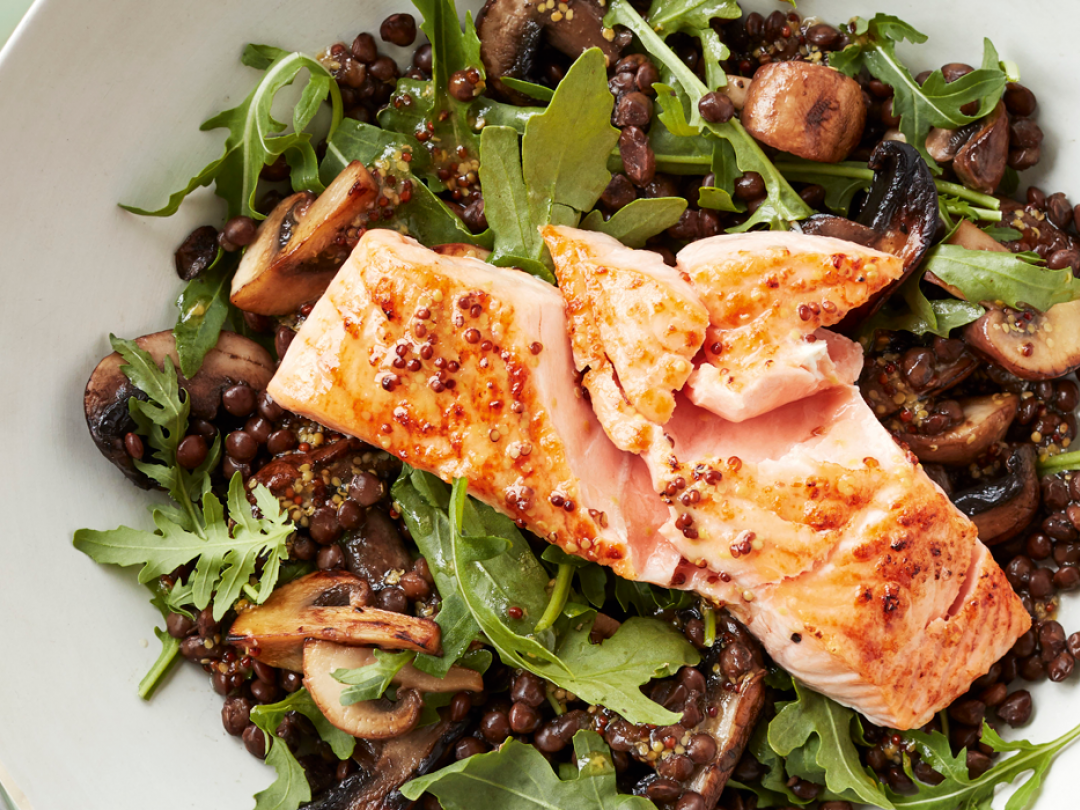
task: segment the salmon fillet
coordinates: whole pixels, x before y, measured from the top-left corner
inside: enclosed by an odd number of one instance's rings
[[[678,267],[707,309],[710,325],[704,352],[686,387],[691,401],[731,421],[743,421],[835,385],[854,383],[861,369],[863,355],[856,343],[823,328],[838,324],[849,311],[860,306],[902,274],[903,268],[900,258],[842,240],[793,233],[753,232],[712,237],[689,244],[678,254]]]
[[[607,437],[583,397],[569,345],[564,302],[557,289],[520,271],[496,268],[476,259],[440,255],[393,231],[367,231],[297,334],[267,390],[285,408],[390,451],[409,464],[447,479],[468,478],[472,494],[568,552],[607,564],[633,579],[635,549],[648,549],[667,513],[655,496],[643,461],[618,450]]]
[[[977,535],[975,528],[879,423],[851,381],[823,378],[785,391],[800,394],[760,415],[723,419],[693,389],[693,374],[684,393],[672,393],[677,407],[663,427],[647,418],[623,393],[616,370],[602,362],[597,369],[580,367],[596,415],[616,446],[646,458],[656,490],[670,511],[660,531],[669,544],[652,543],[656,564],[638,570],[652,581],[671,570],[668,587],[690,588],[725,604],[760,639],[773,658],[801,681],[883,725],[904,729],[921,726],[986,672],[1030,625],[1030,618]],[[710,333],[737,333],[738,308],[720,304],[750,300],[731,277],[764,278],[786,279],[795,301],[844,300],[826,319],[833,324],[861,300],[856,277],[828,293],[814,289],[804,256],[830,256],[844,242],[784,233],[784,249],[737,250],[721,245],[722,240],[770,245],[777,234],[754,234],[755,239],[723,236],[694,244],[688,271],[695,293],[710,304]],[[589,241],[589,236],[565,229],[545,233],[561,279],[576,272],[560,265],[575,256],[555,240]],[[769,381],[793,371],[767,367],[739,340],[727,341],[743,366]],[[759,311],[755,329],[778,326],[782,336],[794,330],[781,305]],[[821,307],[801,333],[830,339]],[[782,366],[800,340],[762,351]],[[710,243],[718,247],[716,261],[701,252]],[[794,257],[790,273],[778,256]]]

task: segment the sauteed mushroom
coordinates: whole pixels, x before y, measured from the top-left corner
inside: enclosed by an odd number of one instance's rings
[[[125,435],[136,428],[127,407],[130,397],[145,399],[145,395],[131,383],[121,370],[125,362],[119,353],[114,352],[103,359],[92,372],[84,393],[84,406],[87,423],[92,437],[99,450],[133,482],[146,490],[157,485],[136,469],[124,446]],[[198,373],[189,380],[178,373],[179,383],[190,398],[192,416],[210,421],[217,415],[223,390],[239,383],[246,383],[256,391],[264,389],[273,375],[275,367],[273,359],[261,346],[246,338],[223,330],[216,346],[208,352]],[[177,369],[179,363],[172,331],[163,331],[136,338],[135,343],[150,355],[159,367],[167,356]]]
[[[921,461],[945,464],[966,464],[973,461],[992,445],[1003,439],[1016,414],[1020,398],[1013,394],[994,394],[960,400],[963,411],[963,421],[954,427],[934,435],[901,433],[898,438],[907,444]]]
[[[1033,446],[1025,443],[1016,446],[1006,462],[1007,474],[1001,478],[954,494],[951,498],[957,507],[971,518],[978,528],[979,538],[988,545],[1000,543],[1010,539],[1026,528],[1038,510],[1040,503],[1040,490],[1036,464],[1036,455]]]

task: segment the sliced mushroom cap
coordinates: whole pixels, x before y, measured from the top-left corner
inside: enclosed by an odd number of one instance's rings
[[[965,328],[965,339],[974,350],[1023,380],[1039,381],[1057,378],[1080,368],[1080,330],[1076,329],[1080,313],[1080,300],[1055,305],[1043,313],[1033,310],[1017,310],[989,307],[984,315]]]
[[[606,11],[597,0],[571,0],[572,17],[563,13],[553,14],[550,8],[543,12],[534,0],[488,0],[478,15],[477,30],[481,44],[481,56],[490,90],[500,99],[523,105],[535,103],[532,99],[506,86],[500,79],[506,77],[529,79],[533,77],[535,63],[542,41],[574,60],[591,47],[600,48],[609,65],[613,65],[632,37],[628,32],[618,31],[610,42],[604,35],[603,17]]]
[[[408,781],[428,773],[438,767],[444,755],[466,730],[468,723],[443,720],[436,724],[417,728],[403,735],[385,740],[358,740],[354,758],[360,768],[306,806],[307,810],[406,810],[414,805],[397,790]]]
[[[355,161],[347,166],[318,198],[307,192],[296,193],[282,201],[260,227],[256,239],[244,254],[232,283],[231,302],[242,310],[264,315],[281,315],[294,312],[300,305],[318,299],[354,246],[378,194],[378,185],[361,162]]]
[[[741,115],[741,123],[755,139],[770,146],[810,160],[832,163],[842,161],[861,140],[866,118],[866,107],[862,89],[856,81],[831,68],[803,61],[784,61],[767,64],[758,69],[750,85]]]
[[[346,706],[340,702],[346,685],[334,679],[332,673],[340,669],[350,669],[353,648],[325,641],[309,640],[303,646],[304,684],[316,704],[332,725],[349,734],[365,739],[388,739],[411,731],[418,723],[423,704],[420,693],[413,689],[399,689],[396,702],[383,698],[360,702]]]
[[[953,162],[953,169],[964,184],[970,188],[989,194],[995,191],[1004,177],[1009,151],[1009,125],[1004,103],[1000,102],[982,122],[978,130],[973,133],[959,150]]]
[[[455,693],[461,691],[480,693],[484,687],[482,676],[479,672],[457,665],[452,666],[444,678],[438,678],[416,669],[412,664],[407,664],[392,678],[392,683],[400,688],[413,689],[421,693]],[[326,659],[332,647],[333,661],[336,668],[355,669],[373,664],[377,661],[372,648],[349,646],[323,641],[308,641],[304,648],[304,666],[306,675],[309,669],[308,655],[313,652],[319,660]]]
[[[947,163],[953,160],[972,135],[978,128],[978,123],[954,129],[932,128],[927,136],[925,144],[927,151],[934,160],[939,163]]]
[[[988,545],[1000,543],[1010,539],[1024,530],[1035,516],[1039,508],[1041,495],[1036,464],[1036,454],[1033,445],[1025,443],[1015,446],[1006,463],[1007,473],[1001,478],[957,493],[952,496],[953,503],[977,525],[979,538]]]
[[[135,424],[130,415],[128,404],[130,398],[146,399],[146,395],[130,382],[121,369],[125,362],[119,353],[114,352],[100,361],[90,376],[84,394],[84,406],[87,423],[92,437],[99,450],[133,482],[142,488],[149,489],[157,485],[136,469],[124,446],[125,434],[135,430]],[[210,421],[216,416],[224,390],[239,383],[246,383],[257,391],[265,388],[274,374],[275,364],[269,353],[253,341],[231,332],[222,331],[215,347],[208,352],[198,373],[188,380],[177,372],[180,385],[190,396],[192,416]],[[172,331],[163,331],[136,338],[135,343],[150,355],[159,368],[167,356],[177,370],[180,364]]]
[[[850,220],[831,215],[814,215],[800,224],[804,233],[836,237],[853,241],[899,256],[904,262],[904,274],[861,307],[850,312],[838,327],[839,331],[850,332],[877,311],[884,302],[916,269],[932,245],[939,222],[938,195],[932,174],[918,151],[908,144],[897,141],[883,141],[872,152],[868,166],[875,171],[871,186],[855,223],[866,228],[853,227]]]
[[[705,807],[714,807],[748,743],[765,700],[764,678],[766,671],[760,643],[737,621],[724,610],[717,614],[718,643],[705,654],[701,670],[716,672],[707,681],[706,704],[709,708],[699,726],[691,730],[691,734],[706,733],[716,742],[716,753],[711,762],[697,766],[689,781],[689,789],[703,795]],[[734,682],[727,678],[725,654],[732,659],[735,645],[740,648],[740,659],[744,661],[745,669]]]
[[[959,465],[971,463],[990,447],[1003,439],[1017,412],[1020,399],[1014,394],[1002,393],[958,400],[964,412],[964,420],[958,425],[935,435],[912,434],[904,433],[898,436],[922,462],[934,462],[944,464]]]
[[[402,649],[437,654],[440,648],[440,630],[434,621],[365,606],[370,590],[367,583],[345,571],[321,571],[307,575],[276,589],[263,605],[248,608],[240,613],[229,631],[227,642],[245,649],[246,653],[269,665],[296,671],[303,669],[303,646],[306,639],[331,641],[350,646],[376,646],[389,649]]]

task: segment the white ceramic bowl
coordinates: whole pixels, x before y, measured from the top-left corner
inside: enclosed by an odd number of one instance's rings
[[[173,249],[194,226],[220,216],[218,202],[208,192],[197,195],[169,220],[133,217],[115,206],[120,200],[154,205],[220,152],[223,132],[198,133],[199,122],[244,98],[257,74],[238,63],[242,46],[254,40],[309,53],[377,26],[388,12],[404,10],[405,0],[229,0],[70,2],[39,0],[0,56],[0,271],[6,294],[0,326],[0,398],[3,489],[8,495],[0,569],[0,773],[23,810],[216,808],[246,810],[274,775],[221,729],[219,698],[196,668],[182,665],[149,704],[136,697],[136,684],[157,654],[152,629],[159,617],[131,572],[96,565],[70,546],[71,533],[78,527],[146,526],[146,497],[103,460],[88,439],[80,397],[88,373],[108,348],[107,333],[133,337],[172,326],[178,282],[171,268]],[[1074,74],[1080,63],[1070,32],[1080,29],[1080,4],[1032,0],[1022,6],[1002,0],[927,3],[905,0],[887,8],[932,36],[909,62],[915,71],[950,61],[979,61],[982,35],[991,36],[1003,56],[1020,62],[1024,79],[1038,94],[1047,156],[1034,179],[1048,189],[1080,192],[1080,153],[1073,134],[1080,126]],[[1075,688],[1047,685],[1036,689],[1037,716],[1024,735],[1042,742],[1080,721],[1080,695]],[[1080,768],[1080,747],[1062,756],[1035,807],[1075,807],[1068,771]],[[798,10],[836,21],[880,10],[871,2],[803,0]],[[1079,613],[1070,602],[1064,624],[1071,630]],[[756,3],[766,13],[784,3]]]

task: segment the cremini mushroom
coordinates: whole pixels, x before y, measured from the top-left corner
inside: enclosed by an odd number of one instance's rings
[[[989,546],[1010,539],[1024,530],[1035,516],[1040,506],[1040,489],[1036,463],[1036,454],[1033,445],[1025,443],[1013,447],[1006,464],[1007,473],[1000,478],[953,494],[952,502],[976,524],[979,538]]]
[[[931,435],[902,433],[897,437],[907,444],[920,461],[952,465],[961,465],[971,463],[990,447],[1003,439],[1017,412],[1020,398],[1014,394],[999,393],[958,400],[964,417],[961,423],[938,434]]]
[[[353,757],[359,769],[331,787],[312,803],[306,806],[307,810],[403,810],[413,804],[397,791],[405,783],[438,767],[447,751],[457,742],[467,728],[468,723],[443,720],[435,724],[416,728],[400,736],[384,740],[358,739]]]
[[[953,169],[964,184],[968,187],[987,194],[993,193],[999,186],[1004,176],[1008,158],[1009,144],[1009,124],[1004,102],[999,102],[993,111],[986,117],[958,151],[952,163]]]
[[[90,433],[99,450],[133,482],[146,490],[156,485],[136,469],[124,446],[125,435],[135,430],[135,424],[129,413],[129,398],[145,399],[146,395],[133,385],[121,370],[125,362],[119,353],[113,352],[100,361],[89,378],[84,394],[84,410]],[[223,390],[239,383],[246,383],[255,390],[263,390],[274,374],[275,364],[268,352],[253,341],[231,332],[222,331],[215,347],[208,352],[199,371],[189,380],[177,372],[180,385],[190,397],[191,415],[209,421],[216,417]],[[136,338],[135,344],[148,353],[160,368],[167,356],[178,370],[179,364],[175,341],[171,331],[163,331]]]
[[[574,60],[589,48],[600,48],[609,65],[613,65],[631,38],[629,31],[617,30],[609,40],[602,22],[606,9],[596,0],[569,0],[565,9],[557,9],[554,4],[545,8],[532,0],[488,0],[478,15],[477,30],[481,45],[481,56],[490,89],[497,98],[519,104],[536,103],[523,94],[513,90],[502,82],[501,78],[533,79],[536,58],[542,41]]]
[[[811,160],[830,163],[842,162],[861,139],[866,118],[866,107],[862,89],[856,81],[831,68],[802,61],[784,61],[767,64],[757,70],[749,87],[741,115],[741,121],[746,130],[759,141],[780,150]]]
[[[454,693],[465,691],[478,693],[484,689],[480,673],[457,666],[452,667],[445,678],[436,678],[407,665],[394,676],[392,683],[397,686],[397,700],[392,702],[384,698],[359,702],[346,706],[340,702],[346,686],[332,677],[340,669],[356,669],[376,662],[372,649],[311,639],[303,644],[304,685],[329,721],[338,728],[354,736],[366,739],[385,739],[405,733],[415,726],[423,705],[421,694],[431,692]]]
[[[355,161],[347,166],[318,198],[308,192],[297,193],[279,203],[260,227],[256,239],[244,254],[233,280],[230,301],[241,310],[264,315],[281,315],[294,312],[300,305],[318,299],[357,241],[368,211],[373,207],[379,192],[376,182],[362,163]]]
[[[841,331],[851,331],[873,314],[896,289],[919,265],[933,243],[939,223],[938,195],[934,180],[927,165],[915,148],[900,141],[882,141],[874,150],[867,165],[874,170],[873,181],[855,221],[829,214],[813,215],[799,225],[804,233],[837,237],[900,256],[905,266],[903,275],[861,307],[849,313],[839,327]]]
[[[1080,317],[1080,300],[1057,304],[1042,313],[1032,309],[1017,310],[989,305],[985,314],[965,328],[965,337],[969,345],[977,352],[1021,379],[1032,381],[1055,379],[1080,368],[1080,332],[1074,327]]]
[[[376,646],[388,649],[402,649],[437,654],[440,648],[440,630],[434,621],[365,606],[371,592],[367,583],[345,571],[320,571],[302,577],[276,589],[264,604],[241,610],[229,631],[228,642],[245,650],[247,654],[272,666],[297,671],[303,668],[303,646],[306,639],[317,639],[355,646]]]

